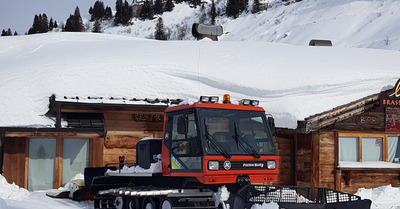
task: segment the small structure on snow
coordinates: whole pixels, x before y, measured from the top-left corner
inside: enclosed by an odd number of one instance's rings
[[[323,40],[313,39],[309,42],[309,46],[332,46],[332,42],[329,40]]]
[[[192,35],[199,40],[200,40],[206,37],[209,38],[214,41],[218,41],[218,36],[222,35],[223,31],[223,30],[222,26],[213,25],[209,25],[194,23],[192,26]]]

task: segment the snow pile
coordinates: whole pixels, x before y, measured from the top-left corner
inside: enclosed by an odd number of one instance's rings
[[[146,169],[141,167],[138,165],[129,167],[125,165],[119,170],[111,170],[109,169],[105,172],[108,174],[112,174],[121,173],[125,174],[134,173],[162,173],[161,162],[161,154],[157,155],[157,157],[158,161],[155,163],[151,163],[150,168]]]
[[[76,187],[73,185],[84,185],[84,174],[80,173],[78,174],[77,174],[67,183],[66,183],[64,187],[60,187],[59,190],[67,190],[71,191]]]
[[[215,202],[215,206],[218,207],[221,203],[224,209],[227,208],[225,204],[224,205],[224,201],[227,201],[229,197],[230,193],[227,189],[226,186],[221,186],[223,187],[220,187],[216,193],[214,193],[216,201]]]
[[[5,178],[1,175],[0,176],[0,206],[5,202],[1,200],[3,199],[6,200],[6,199],[13,200],[18,200],[20,201],[29,197],[30,194],[28,190],[21,188],[13,183],[11,184],[9,184]]]
[[[400,188],[398,187],[393,187],[390,185],[385,185],[387,186],[383,186],[371,189],[359,188],[355,195],[359,196],[363,199],[368,199],[372,200],[371,209],[382,209],[387,208],[396,209],[400,209]]]
[[[258,204],[254,204],[251,208],[252,209],[279,209],[279,205],[276,203],[273,202],[269,203],[263,203],[262,205]]]

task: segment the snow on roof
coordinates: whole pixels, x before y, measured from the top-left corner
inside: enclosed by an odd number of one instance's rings
[[[181,98],[186,101],[196,100],[202,95],[216,95],[221,97],[228,92],[234,102],[244,98],[260,100],[260,106],[275,117],[277,127],[297,128],[297,121],[310,116],[379,92],[395,84],[400,75],[399,70],[400,62],[398,51],[329,47],[294,46],[261,42],[245,41],[241,42],[177,41],[155,41],[115,35],[84,33],[48,33],[36,35],[5,37],[0,38],[0,127],[18,126],[27,127],[54,127],[54,120],[43,115],[48,111],[49,97],[54,94],[59,98],[72,95],[81,98],[87,98],[91,96],[109,98],[152,98]]]

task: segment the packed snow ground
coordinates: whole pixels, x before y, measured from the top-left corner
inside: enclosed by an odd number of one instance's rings
[[[35,209],[41,209],[45,208],[52,209],[64,208],[69,209],[73,209],[77,208],[84,209],[93,209],[93,201],[84,201],[78,202],[67,199],[57,199],[46,196],[46,193],[55,190],[40,191],[30,192],[24,189],[20,188],[14,184],[9,184],[4,177],[0,175],[0,209],[20,209],[24,208]],[[400,188],[398,188],[389,185],[371,189],[360,188],[356,194],[364,198],[371,199],[372,201],[371,209],[400,209]],[[253,205],[252,209],[278,209],[279,207],[277,203],[265,203],[262,205]],[[226,192],[222,192],[222,194],[218,193],[219,197],[223,199]]]

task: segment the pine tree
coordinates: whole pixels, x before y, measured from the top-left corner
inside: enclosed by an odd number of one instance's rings
[[[161,17],[159,17],[157,22],[156,25],[156,29],[155,34],[154,36],[156,40],[167,40],[167,38],[165,30],[163,21]]]
[[[206,23],[207,15],[206,13],[204,4],[203,3],[200,9],[201,13],[199,20],[199,23]]]
[[[254,0],[253,3],[253,7],[251,12],[254,14],[255,13],[257,13],[261,11],[261,7],[260,2],[259,0]]]
[[[49,24],[47,16],[44,12],[42,15],[39,15],[39,33],[45,33],[49,31]]]
[[[100,20],[96,20],[94,24],[94,26],[92,32],[97,33],[101,33],[101,25]]]
[[[54,21],[54,23],[53,28],[57,28],[58,26],[57,21]]]
[[[39,17],[38,15],[35,15],[33,23],[31,28],[29,29],[28,34],[34,34],[38,33],[39,29],[39,20],[40,22]]]
[[[18,36],[18,35],[17,31],[14,31],[14,36]]]
[[[239,5],[238,3],[239,7],[239,14],[243,12],[247,12],[248,10],[248,0],[239,0]]]
[[[105,18],[107,19],[111,19],[112,17],[112,11],[110,7],[108,5],[105,10]]]
[[[236,19],[239,15],[240,12],[239,3],[240,0],[228,0],[227,3],[226,10],[226,14],[228,17],[232,17]]]
[[[171,12],[175,6],[172,0],[167,0],[166,3],[164,10],[164,11],[169,12]]]
[[[122,1],[123,0],[117,0],[116,5],[116,12],[114,22],[117,25],[121,24],[124,25],[128,25],[132,17],[132,10],[127,1],[125,0],[124,4]]]
[[[49,22],[46,14],[44,12],[43,14],[35,15],[34,20],[32,26],[28,31],[28,34],[45,33],[49,31]]]
[[[78,6],[77,6],[74,13],[74,21],[77,33],[78,32],[82,32],[84,27],[83,25],[83,21],[80,14],[80,10]]]
[[[2,36],[6,36],[6,32],[3,28],[1,35]]]
[[[211,24],[214,25],[215,23],[215,19],[217,15],[216,10],[216,9],[215,5],[214,0],[212,0],[211,8],[210,10]]]
[[[75,10],[74,15],[71,14],[69,18],[67,20],[65,26],[64,31],[75,32],[82,32],[84,29],[84,27],[82,19],[80,15],[80,11],[78,5]]]
[[[92,9],[92,13],[90,13],[90,9],[89,12],[91,15],[91,19],[90,21],[100,20],[100,19],[104,18],[105,14],[105,10],[104,3],[101,1],[96,1]]]
[[[153,19],[154,14],[153,11],[153,5],[152,0],[145,0],[145,1],[140,12],[140,17],[142,20],[149,19]]]
[[[163,4],[162,0],[155,0],[154,7],[154,14],[159,15],[161,15],[163,12]]]
[[[93,10],[92,5],[89,9],[88,13],[91,15],[93,14]]]
[[[10,28],[8,28],[7,33],[6,31],[7,36],[12,36],[12,32]]]

